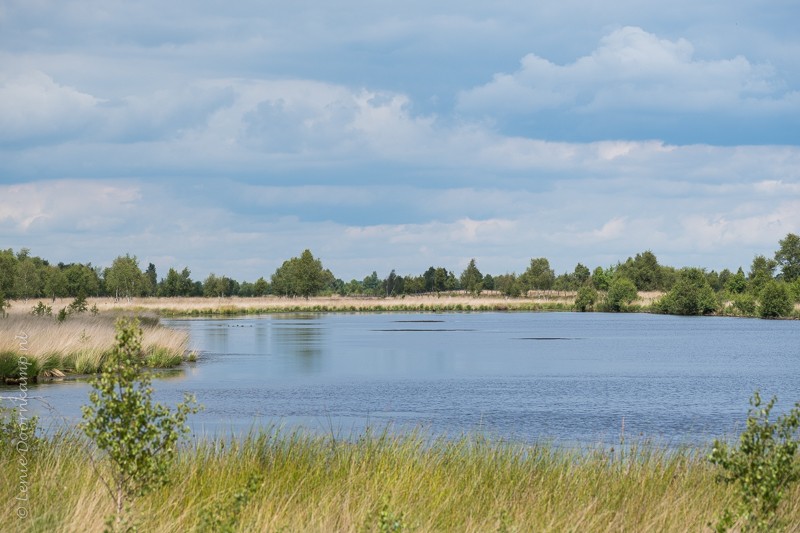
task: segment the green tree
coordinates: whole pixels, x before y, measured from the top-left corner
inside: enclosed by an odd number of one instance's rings
[[[268,294],[270,288],[268,283],[263,277],[259,277],[254,284],[253,290],[254,296],[263,296]]]
[[[207,297],[217,297],[221,298],[234,295],[236,291],[236,284],[234,280],[225,276],[218,276],[213,273],[211,273],[203,283],[203,295]]]
[[[189,414],[197,411],[193,397],[186,395],[174,412],[167,407],[153,402],[149,373],[142,371],[141,330],[137,322],[121,319],[117,324],[117,345],[108,355],[101,372],[92,383],[93,389],[89,396],[90,405],[83,407],[82,431],[91,439],[102,456],[102,463],[97,473],[115,504],[116,513],[113,524],[115,531],[124,527],[124,514],[132,499],[168,482],[169,470],[179,439],[190,430],[185,423]]]
[[[328,279],[334,276],[324,269],[320,260],[315,258],[309,249],[305,249],[299,258],[294,257],[284,262],[272,276],[273,291],[277,294],[292,296],[301,296],[305,298],[319,294],[325,286]]]
[[[149,263],[147,268],[144,274],[145,278],[145,291],[147,295],[151,296],[156,295],[158,284],[156,267],[153,263]]]
[[[522,289],[516,274],[513,273],[509,274],[503,274],[495,277],[495,290],[500,291],[504,296],[515,297],[520,296]]]
[[[648,250],[642,253],[638,254],[633,258],[630,258],[618,268],[620,274],[632,280],[639,291],[653,291],[662,288],[661,266],[659,265],[656,256]]]
[[[474,257],[460,276],[460,281],[462,289],[476,295],[480,293],[483,289],[483,276],[477,267]]]
[[[363,293],[369,295],[376,296],[380,294],[380,279],[376,271],[374,271],[369,275],[364,278],[361,285]]]
[[[555,280],[555,276],[554,272],[550,267],[548,259],[544,258],[536,258],[531,260],[529,267],[519,278],[520,283],[524,290],[547,290],[551,289]]]
[[[12,297],[15,283],[16,270],[18,261],[12,249],[0,250],[0,293],[3,293],[7,297]]]
[[[788,282],[792,282],[800,278],[800,238],[797,234],[789,233],[785,238],[779,241],[780,248],[775,254],[775,261],[780,268],[782,273],[783,279]]]
[[[66,281],[66,289],[67,295],[75,297],[79,294],[92,295],[99,295],[101,291],[101,283],[97,271],[91,267],[91,264],[71,264],[69,265],[64,265],[63,270]]]
[[[606,298],[606,304],[609,310],[617,312],[621,311],[638,297],[636,286],[630,279],[622,276],[617,276],[612,281],[609,287]]]
[[[764,318],[776,318],[789,315],[793,308],[792,299],[787,284],[781,281],[773,280],[769,280],[760,292],[760,296],[759,315]]]
[[[68,296],[67,285],[67,279],[63,269],[53,266],[49,266],[44,273],[44,292],[46,297],[50,297],[54,302],[56,298]]]
[[[661,312],[678,315],[700,315],[712,313],[716,310],[717,304],[714,292],[709,283],[705,273],[702,269],[694,268],[684,268],[679,273],[678,278],[672,289],[659,301],[658,306]]]
[[[739,501],[735,512],[725,509],[716,527],[717,532],[726,531],[736,525],[737,519],[744,519],[744,531],[772,532],[783,529],[777,511],[784,496],[800,478],[800,463],[797,434],[800,423],[800,402],[796,403],[793,409],[773,422],[768,419],[776,402],[775,396],[764,406],[757,390],[751,399],[746,427],[739,439],[739,448],[733,448],[723,441],[715,440],[709,460],[723,470],[718,480],[735,486]]]
[[[762,255],[758,255],[753,258],[748,278],[748,289],[754,294],[759,294],[766,283],[773,279],[774,271],[777,266],[777,262]]]
[[[124,297],[128,299],[141,295],[145,291],[146,283],[144,274],[139,268],[136,256],[132,256],[126,254],[126,256],[119,256],[113,261],[112,266],[105,271],[105,276],[106,289],[117,299]]]
[[[595,288],[600,291],[608,291],[611,281],[613,277],[613,273],[611,269],[605,270],[601,267],[598,267],[593,271],[591,280]]]
[[[41,272],[34,261],[27,254],[27,249],[23,249],[23,251],[19,254],[17,266],[14,278],[14,293],[18,298],[22,298],[26,301],[31,298],[37,297],[43,294],[44,283]]]
[[[592,310],[598,298],[598,292],[591,283],[584,283],[578,290],[575,302],[575,307],[578,311],[583,312]]]
[[[729,277],[729,278],[725,285],[726,290],[733,294],[740,294],[745,292],[747,288],[747,279],[744,272],[742,268],[740,267],[737,272],[737,273]]]

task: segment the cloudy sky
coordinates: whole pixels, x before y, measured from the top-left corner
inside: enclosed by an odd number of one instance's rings
[[[420,273],[432,264],[460,271],[473,256],[483,272],[523,271],[531,257],[547,256],[557,272],[571,271],[577,262],[604,267],[650,248],[664,265],[746,268],[756,253],[772,254],[785,234],[800,230],[800,7],[795,0],[674,2],[502,1],[491,2],[348,0],[334,2],[213,1],[0,0],[0,248],[25,248],[54,262],[87,261],[107,267],[118,254],[135,254],[143,265],[153,261],[162,277],[168,268],[190,266],[196,279],[213,272],[247,280],[270,275],[281,262],[309,247],[341,279],[362,278],[371,272]]]

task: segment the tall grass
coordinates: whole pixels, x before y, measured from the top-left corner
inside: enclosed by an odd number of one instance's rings
[[[21,314],[12,314],[0,321],[0,379],[16,377],[19,370],[19,356],[24,355],[31,364],[27,371],[28,377],[40,375],[49,376],[58,376],[65,373],[93,373],[98,371],[106,353],[116,345],[114,321],[115,317],[110,315],[91,316],[83,315],[72,316],[61,324],[49,317],[38,317]],[[188,345],[188,332],[171,329],[158,325],[157,320],[152,318],[142,322],[143,338],[143,352],[148,367],[167,367],[174,366],[182,361]]]
[[[624,455],[604,450],[564,450],[550,445],[522,446],[487,441],[479,437],[432,440],[420,434],[401,436],[368,433],[350,441],[270,429],[235,439],[198,440],[179,451],[169,485],[136,501],[134,518],[143,532],[208,531],[211,524],[226,524],[236,531],[375,531],[389,518],[409,531],[608,531],[667,532],[703,531],[721,509],[733,502],[733,490],[715,482],[716,470],[698,450],[671,451],[645,446],[630,448]],[[113,513],[113,505],[93,470],[84,438],[73,432],[51,438],[29,457],[30,519],[17,519],[12,505],[1,506],[0,523],[4,529],[26,532],[63,531],[102,531],[104,517]],[[0,455],[0,498],[7,503],[15,497],[17,458],[11,451]],[[800,490],[788,493],[783,511],[788,523],[800,523]]]

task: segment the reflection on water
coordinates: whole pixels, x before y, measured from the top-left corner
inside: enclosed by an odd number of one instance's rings
[[[403,314],[295,314],[240,318],[164,320],[168,326],[189,330],[192,348],[199,351],[199,362],[184,364],[181,369],[161,373],[154,383],[157,400],[174,406],[186,392],[193,393],[206,409],[192,418],[196,432],[246,430],[254,423],[275,423],[321,431],[357,432],[370,424],[381,428],[390,423],[400,430],[421,426],[434,433],[458,434],[476,429],[503,438],[528,441],[552,438],[563,442],[612,443],[618,440],[623,417],[626,435],[639,435],[674,443],[705,442],[740,429],[752,392],[759,388],[764,396],[779,395],[781,410],[800,398],[800,359],[797,352],[800,322],[658,316],[557,313],[512,313],[438,314],[409,313]],[[84,381],[32,385],[29,390],[58,408],[59,416],[80,419],[80,405],[87,403],[89,387]],[[13,394],[13,387],[5,387],[0,394]]]
[[[273,353],[277,354],[282,357],[287,357],[294,360],[298,371],[306,373],[315,373],[320,371],[325,341],[325,331],[321,326],[320,316],[310,315],[277,315],[271,321],[274,345]]]

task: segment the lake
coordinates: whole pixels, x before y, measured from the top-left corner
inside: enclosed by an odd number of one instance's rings
[[[199,352],[198,362],[184,364],[181,369],[161,373],[154,383],[157,400],[174,405],[188,391],[206,408],[191,419],[196,434],[236,432],[271,423],[347,437],[369,427],[402,431],[419,428],[428,433],[454,435],[478,431],[494,438],[527,442],[549,440],[569,445],[619,442],[623,430],[626,440],[644,438],[668,445],[700,444],[741,431],[752,392],[759,388],[764,396],[778,395],[783,411],[800,398],[800,322],[710,317],[681,317],[641,314],[563,313],[495,313],[291,314],[220,319],[163,319],[165,326],[189,330],[191,346]],[[91,388],[82,380],[31,385],[30,394],[45,399],[56,411],[41,414],[75,422]],[[5,386],[2,394],[13,394],[14,386]]]

